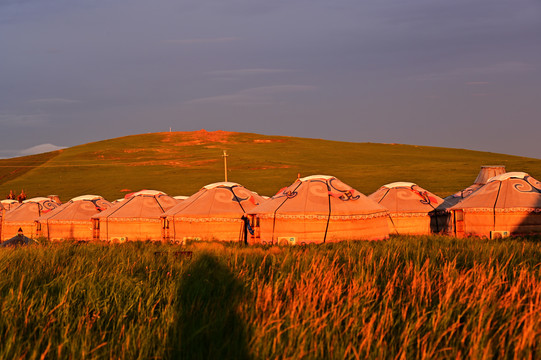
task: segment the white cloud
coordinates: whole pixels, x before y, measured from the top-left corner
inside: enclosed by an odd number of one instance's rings
[[[299,85],[279,85],[275,86],[269,86],[245,89],[234,93],[196,99],[186,102],[192,104],[222,104],[239,105],[243,106],[248,105],[266,105],[275,103],[276,99],[276,96],[286,93],[294,93],[312,91],[317,88],[313,86]]]
[[[25,156],[37,154],[54,151],[64,149],[65,147],[53,145],[54,144],[46,143],[48,144],[43,144],[34,146],[23,150],[18,151],[17,154],[19,156]]]
[[[182,39],[178,39],[162,40],[162,43],[177,44],[197,44],[218,43],[222,43],[231,42],[239,40],[239,38],[233,37],[220,37],[216,38],[198,38]]]
[[[27,101],[29,103],[34,104],[55,105],[71,104],[75,103],[79,103],[82,101],[64,98],[41,98],[39,99],[35,99]]]

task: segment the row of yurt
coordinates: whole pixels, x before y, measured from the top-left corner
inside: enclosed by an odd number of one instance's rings
[[[538,181],[523,173],[508,173],[487,179],[479,179],[487,169],[483,167],[473,190],[463,192],[454,206],[415,184],[402,182],[385,185],[367,197],[334,177],[318,175],[300,178],[268,200],[236,183],[218,183],[207,185],[191,197],[176,199],[158,191],[146,190],[128,195],[113,205],[99,196],[84,196],[73,199],[61,206],[53,201],[55,209],[47,202],[51,199],[37,198],[28,200],[15,209],[3,213],[2,239],[10,238],[21,226],[26,236],[47,236],[50,240],[65,239],[97,239],[109,241],[142,240],[168,240],[181,241],[189,239],[275,243],[319,243],[346,240],[387,238],[389,234],[429,234],[433,232],[447,232],[462,236],[471,235],[490,236],[541,232],[541,187]]]
[[[52,240],[67,239],[96,239],[112,241],[139,240],[157,240],[164,239],[180,241],[190,239],[256,242],[262,241],[272,243],[283,241],[290,243],[326,242],[348,239],[380,239],[388,237],[387,210],[354,189],[331,176],[311,176],[297,181],[268,201],[236,183],[218,183],[205,186],[199,192],[184,200],[176,200],[161,192],[146,190],[127,195],[125,199],[112,206],[100,197],[88,196],[74,198],[53,212],[46,214],[38,213],[26,218],[27,226],[23,232],[31,236],[45,236]],[[251,218],[251,227],[248,218],[248,213]]]
[[[137,240],[160,240],[162,236],[162,226],[161,215],[179,202],[162,192],[151,190],[144,190],[139,192],[127,195],[126,198],[114,205],[99,196],[87,195],[74,198],[62,205],[48,198],[34,198],[25,201],[17,207],[9,211],[2,211],[0,230],[2,242],[21,232],[26,236],[33,238],[42,236],[52,240],[84,240],[97,239],[110,241]]]

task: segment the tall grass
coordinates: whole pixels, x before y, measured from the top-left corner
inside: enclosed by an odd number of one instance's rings
[[[541,353],[541,244],[537,238],[495,241],[430,237],[395,237],[385,242],[350,242],[317,246],[282,248],[245,247],[206,243],[195,243],[182,248],[164,244],[134,243],[110,246],[97,243],[84,245],[62,244],[0,250],[0,358],[38,358],[178,358],[195,359],[218,358],[403,358],[534,358]],[[184,256],[181,251],[193,251],[193,257]]]

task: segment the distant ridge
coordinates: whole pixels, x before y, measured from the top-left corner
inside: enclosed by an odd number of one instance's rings
[[[0,196],[5,197],[10,189],[17,191],[24,189],[30,197],[58,194],[63,201],[84,194],[98,194],[110,200],[125,196],[126,190],[154,189],[163,191],[172,196],[193,194],[206,184],[224,180],[222,150],[228,153],[228,179],[264,195],[272,195],[279,189],[291,183],[300,175],[326,174],[335,176],[366,194],[370,194],[384,184],[399,181],[413,182],[443,197],[469,186],[473,183],[482,164],[504,164],[508,171],[525,171],[537,178],[541,178],[541,160],[495,153],[456,149],[410,145],[344,142],[304,138],[218,131],[210,132],[201,130],[192,132],[170,132],[133,135],[80,145],[53,152],[17,158],[0,160]]]

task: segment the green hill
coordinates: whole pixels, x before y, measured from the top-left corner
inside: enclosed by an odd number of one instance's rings
[[[318,174],[333,175],[368,195],[382,185],[393,181],[411,181],[441,196],[446,196],[470,185],[475,179],[481,165],[505,165],[508,171],[524,171],[539,179],[541,175],[541,160],[486,152],[434,147],[392,144],[338,142],[326,140],[227,132],[207,132],[203,130],[194,132],[155,133],[129,136],[81,145],[49,153],[12,159],[0,160],[0,195],[5,196],[11,188],[18,193],[23,188],[30,197],[57,194],[64,201],[82,194],[99,194],[110,200],[122,197],[126,192],[147,189],[161,190],[171,195],[190,195],[206,184],[224,180],[222,151],[228,150],[228,181],[237,182],[264,195],[273,195],[278,190],[294,181],[299,173],[303,176]]]

